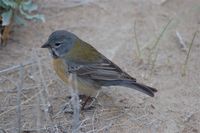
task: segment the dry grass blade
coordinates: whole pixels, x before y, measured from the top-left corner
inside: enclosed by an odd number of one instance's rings
[[[190,44],[189,49],[187,53],[187,54],[183,67],[182,77],[183,76],[187,75],[186,74],[186,70],[189,58],[191,50],[192,47],[195,39],[198,32],[199,31],[196,31],[193,36],[192,40]]]
[[[20,65],[16,65],[2,70],[0,70],[0,74],[3,74],[7,72],[12,72],[16,70],[20,69],[20,67],[22,67],[34,64],[35,63],[37,62],[35,61],[30,61],[26,62]]]
[[[24,75],[24,69],[22,65],[20,65],[21,67],[20,66],[19,76],[20,82],[18,86],[17,87],[17,91],[18,89],[17,94],[17,125],[18,133],[21,133],[21,91],[23,87],[24,77],[23,79]]]
[[[169,20],[169,21],[166,25],[162,31],[159,35],[151,49],[152,50],[156,48],[159,43],[160,40],[164,34],[168,27],[172,21],[174,19]]]
[[[136,22],[135,20],[134,27],[134,34],[137,48],[137,53],[140,60],[142,60],[141,56],[141,52],[138,40],[136,30]]]
[[[154,44],[152,47],[151,49],[150,47],[150,54],[148,60],[150,61],[147,61],[151,64],[150,75],[154,74],[153,73],[153,69],[154,69],[158,54],[158,52],[157,48],[160,41],[166,31],[173,19],[169,20],[169,21],[159,35]]]
[[[71,84],[70,89],[71,87],[71,93],[72,99],[71,99],[73,110],[73,118],[72,129],[72,133],[76,133],[79,132],[80,124],[81,124],[80,121],[80,109],[79,98],[77,88],[77,79],[76,74],[70,74],[70,76],[69,80]]]
[[[183,50],[184,51],[185,51],[186,53],[187,49],[186,45],[181,35],[178,31],[176,31],[176,35],[179,41],[180,46]]]

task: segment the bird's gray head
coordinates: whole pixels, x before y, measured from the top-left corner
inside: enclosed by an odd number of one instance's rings
[[[50,52],[54,59],[55,58],[62,57],[72,48],[76,41],[77,41],[78,37],[72,33],[69,32],[64,30],[58,30],[54,32],[53,32],[49,37],[47,42],[43,45],[42,44],[41,48],[48,48]]]

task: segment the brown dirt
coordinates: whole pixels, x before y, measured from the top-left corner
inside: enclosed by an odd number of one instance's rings
[[[72,119],[72,115],[68,113],[59,112],[67,101],[66,97],[69,96],[69,91],[52,70],[48,51],[40,48],[52,31],[59,29],[66,29],[76,34],[81,38],[95,47],[106,56],[111,59],[123,69],[129,73],[139,81],[157,88],[158,92],[154,98],[149,97],[133,90],[121,87],[114,87],[111,89],[104,88],[97,101],[102,105],[96,105],[96,108],[90,111],[82,112],[80,118],[82,122],[80,132],[122,132],[126,133],[139,132],[177,133],[175,132],[192,133],[196,133],[200,132],[200,51],[200,34],[198,33],[193,43],[186,70],[186,75],[182,77],[183,69],[183,65],[187,54],[181,46],[180,41],[177,36],[176,32],[180,33],[188,51],[190,44],[195,32],[200,28],[200,0],[105,0],[84,0],[80,3],[67,0],[39,0],[40,11],[44,13],[46,17],[46,23],[30,22],[27,27],[15,27],[12,37],[9,41],[8,45],[0,50],[0,70],[33,61],[37,62],[27,66],[20,72],[19,68],[14,71],[12,69],[5,73],[0,73],[0,128],[8,132],[16,132],[18,125],[18,119],[21,118],[21,129],[25,131],[34,132],[41,130],[41,132],[56,132],[56,128],[60,132],[66,131],[71,132]],[[17,100],[17,87],[21,83],[20,74],[23,70],[23,87],[21,97],[21,112],[17,112],[16,108],[19,107]],[[150,49],[155,43],[163,29],[172,18],[172,21],[158,43],[157,47],[152,50]],[[136,38],[141,49],[142,62],[137,55]],[[135,25],[136,37],[134,32],[134,23]]]

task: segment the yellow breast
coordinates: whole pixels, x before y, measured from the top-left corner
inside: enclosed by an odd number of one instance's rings
[[[68,83],[68,81],[69,75],[68,75],[66,70],[67,68],[67,66],[63,63],[62,59],[53,59],[53,65],[54,69],[59,77],[65,82]]]

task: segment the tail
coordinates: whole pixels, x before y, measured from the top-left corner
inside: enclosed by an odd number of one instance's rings
[[[154,93],[158,91],[154,88],[147,86],[143,84],[138,83],[133,81],[132,82],[128,81],[130,82],[127,82],[126,81],[124,82],[120,85],[127,87],[135,89],[148,95],[152,97],[154,97]]]
[[[144,93],[152,97],[154,97],[154,93],[158,91],[154,88],[147,86],[143,84],[138,83],[134,80],[128,80],[124,79],[126,80],[112,80],[114,81],[103,80],[97,82],[103,86],[120,86],[118,85],[122,86],[132,88]]]

